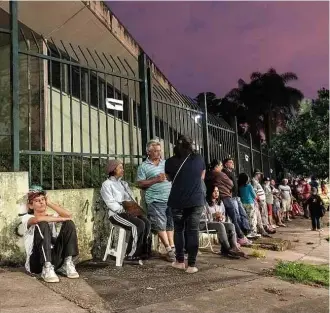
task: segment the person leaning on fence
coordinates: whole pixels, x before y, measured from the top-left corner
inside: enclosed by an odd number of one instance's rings
[[[75,225],[73,222],[71,213],[57,204],[52,203],[46,193],[41,187],[29,191],[28,196],[28,213],[22,216],[22,223],[24,231],[24,242],[26,253],[26,259],[25,268],[29,273],[41,274],[43,281],[51,283],[60,281],[55,271],[70,278],[80,278],[76,270],[72,258],[78,256],[78,243]],[[61,226],[59,234],[57,234],[55,226],[58,222]],[[47,207],[56,212],[55,214],[47,214]]]
[[[251,246],[252,242],[246,238],[239,225],[238,220],[237,213],[234,205],[232,199],[232,189],[234,185],[233,181],[222,171],[223,167],[221,162],[215,160],[211,162],[211,163],[208,171],[206,175],[206,185],[210,186],[217,186],[219,191],[220,198],[225,206],[226,214],[230,219],[230,221],[234,224],[237,237],[238,237],[238,243],[242,246]]]
[[[108,209],[109,218],[111,223],[130,231],[131,233],[127,248],[127,256],[125,257],[125,261],[137,265],[143,265],[142,259],[149,257],[148,245],[148,241],[150,233],[150,222],[142,215],[142,210],[135,201],[133,194],[127,182],[123,181],[122,179],[124,172],[123,164],[118,160],[110,160],[106,170],[109,177],[106,181],[103,182],[100,193],[102,198]]]
[[[173,219],[171,209],[167,204],[168,199],[171,188],[171,183],[166,179],[165,172],[165,161],[161,157],[161,146],[158,140],[150,140],[147,144],[146,150],[148,157],[139,167],[137,173],[137,183],[139,187],[145,191],[145,199],[148,210],[148,218],[151,224],[151,228],[153,232],[157,233],[160,239],[164,245],[167,252],[166,257],[169,262],[174,262],[175,260],[173,233],[174,226],[173,223]]]

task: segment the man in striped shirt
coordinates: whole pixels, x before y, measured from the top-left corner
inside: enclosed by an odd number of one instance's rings
[[[167,204],[171,188],[171,183],[166,179],[165,172],[165,161],[161,157],[161,146],[158,140],[152,140],[148,142],[146,149],[148,157],[138,168],[137,181],[138,186],[145,191],[145,199],[148,210],[148,219],[150,219],[152,231],[158,235],[165,247],[167,252],[167,260],[171,262],[175,261],[173,233],[174,226],[171,211]]]

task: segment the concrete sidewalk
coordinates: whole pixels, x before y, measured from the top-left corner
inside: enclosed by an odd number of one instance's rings
[[[75,304],[64,298],[61,295],[54,292],[42,284],[35,278],[27,275],[21,272],[10,272],[0,269],[0,313],[60,313],[64,312],[69,313],[87,313],[88,311],[81,308]]]
[[[81,279],[73,280],[61,277],[61,282],[57,284],[47,284],[16,269],[6,271],[0,270],[0,313],[52,313],[62,312],[71,313],[80,313],[84,312],[97,313],[113,312],[140,313],[176,313],[201,312],[216,313],[220,312],[275,313],[312,312],[325,313],[329,311],[328,300],[328,289],[288,283],[272,277],[267,277],[265,271],[274,267],[278,260],[301,261],[309,263],[322,264],[329,262],[329,243],[324,239],[329,236],[327,227],[323,233],[309,231],[310,221],[297,218],[288,228],[279,228],[275,237],[291,240],[295,246],[291,249],[283,252],[267,251],[265,259],[231,260],[222,258],[217,255],[206,252],[198,256],[199,273],[192,275],[173,269],[168,262],[158,259],[149,260],[143,267],[125,266],[121,268],[114,267],[114,262],[87,262],[77,266]],[[250,248],[245,251],[251,252]]]

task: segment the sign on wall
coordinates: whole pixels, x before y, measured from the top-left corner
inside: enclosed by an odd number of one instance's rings
[[[123,111],[123,100],[116,99],[112,98],[106,98],[106,105],[107,109],[119,111]]]

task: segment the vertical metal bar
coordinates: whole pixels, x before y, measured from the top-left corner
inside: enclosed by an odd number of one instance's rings
[[[82,187],[84,187],[84,161],[83,154],[84,150],[83,146],[83,113],[82,94],[82,86],[83,80],[82,82],[82,77],[84,77],[84,81],[86,78],[85,74],[84,76],[82,76],[81,66],[80,68],[79,66],[79,95],[80,115],[80,141],[81,165],[81,177]]]
[[[130,166],[133,168],[134,159],[133,158],[134,151],[133,134],[134,121],[133,106],[133,99],[129,98],[128,99],[128,109],[129,119],[128,123],[129,129],[129,147],[130,153],[129,151],[130,157]],[[130,181],[133,182],[134,177],[133,170],[132,171],[131,169],[131,174]]]
[[[251,171],[250,175],[252,175],[252,173],[254,170],[254,161],[253,146],[252,137],[251,133],[249,133],[249,137],[250,149],[250,157]]]
[[[11,87],[12,109],[11,111],[12,115],[11,127],[12,131],[11,145],[12,155],[12,165],[13,171],[19,171],[20,165],[20,149],[19,136],[20,124],[19,91],[19,51],[18,28],[18,1],[10,1],[10,14],[11,36],[11,67],[10,71]]]
[[[148,91],[149,108],[150,130],[150,138],[155,138],[155,114],[154,107],[153,88],[153,84],[151,68],[149,66],[147,69]]]
[[[267,159],[268,163],[267,161],[268,165],[269,175],[270,179],[272,177],[271,168],[270,156],[269,152],[269,148],[267,148]]]
[[[91,93],[91,75],[89,67],[88,70],[88,85],[87,83],[88,89],[87,93],[88,95],[88,103],[89,129],[89,141],[90,159],[90,185],[92,188],[93,184],[92,180],[93,162],[92,155],[93,151],[92,146],[92,128],[91,109],[91,105],[92,100]]]
[[[238,131],[237,118],[238,117],[234,116],[234,123],[235,123],[234,127],[235,135],[234,133],[235,149],[235,157],[236,165],[235,167],[238,175],[240,173],[240,169],[239,154],[239,144]]]
[[[136,122],[136,137],[137,151],[137,155],[139,155],[138,161],[138,165],[140,165],[140,138],[139,134],[140,124],[139,117],[140,119],[140,112],[139,110],[140,106],[137,101],[137,83],[138,82],[134,81],[134,96],[135,100]],[[142,151],[141,152],[142,154]]]
[[[260,162],[261,165],[261,169],[260,169],[262,173],[264,171],[263,160],[262,148],[262,144],[260,140],[259,145],[260,143],[260,160],[261,164]]]
[[[27,79],[28,99],[28,150],[30,151],[32,150],[32,146],[31,142],[32,138],[31,133],[32,120],[31,111],[31,102],[32,98],[31,83],[31,74],[30,69],[31,63],[31,59],[30,55],[27,55],[27,72],[26,70],[27,75]],[[32,168],[31,155],[29,152],[28,157],[28,161],[29,183],[31,186],[32,172],[31,173]],[[29,52],[30,50],[30,40],[26,40],[27,48]]]
[[[146,147],[147,143],[150,138],[149,119],[148,88],[147,62],[147,57],[145,53],[141,53],[139,56],[139,76],[141,80],[140,85],[140,95],[141,115],[142,113],[141,120],[142,124],[141,127],[142,147]]]
[[[73,73],[72,69],[72,65],[70,63],[69,68],[69,87],[70,107],[70,140],[71,152],[73,155],[74,149],[74,140],[73,131],[74,133],[73,126],[73,112],[72,91],[73,86],[72,83],[72,73]],[[71,170],[72,182],[73,186],[75,182],[74,160],[74,158],[72,154],[71,156]]]
[[[206,164],[209,164],[210,162],[209,140],[208,125],[208,115],[207,108],[206,93],[204,93],[203,102],[201,105],[203,112],[202,120],[203,122],[203,130],[204,148],[204,156]]]

